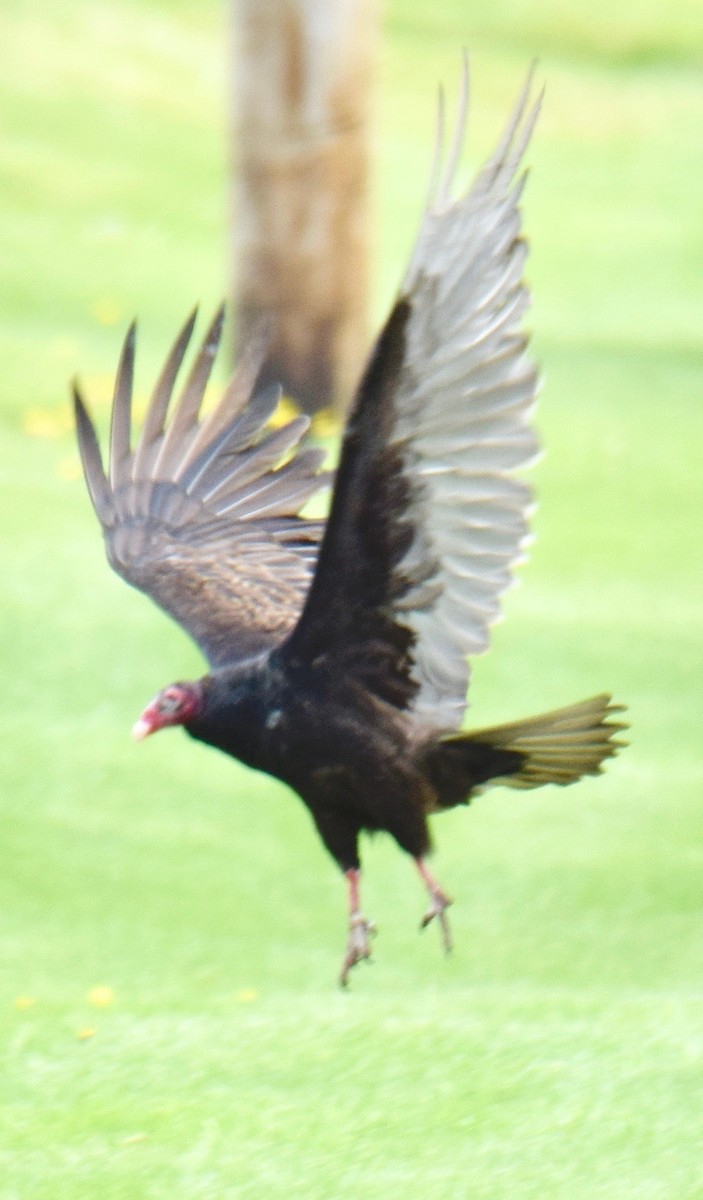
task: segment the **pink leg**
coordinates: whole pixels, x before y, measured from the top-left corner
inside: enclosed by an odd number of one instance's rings
[[[423,857],[419,857],[414,860],[417,869],[429,894],[431,903],[421,922],[421,928],[426,928],[429,923],[436,918],[439,920],[443,949],[448,954],[452,949],[452,939],[446,911],[452,902],[439,885],[429,870]]]
[[[350,869],[344,873],[347,881],[348,889],[349,914],[351,919],[359,915],[360,891],[360,870],[356,869]]]
[[[359,893],[360,871],[356,869],[349,869],[345,873],[348,889],[349,917],[349,930],[347,946],[340,977],[340,983],[344,988],[348,985],[349,974],[353,966],[364,959],[368,960],[371,956],[370,936],[375,933],[375,926],[371,923],[361,914],[359,906]]]

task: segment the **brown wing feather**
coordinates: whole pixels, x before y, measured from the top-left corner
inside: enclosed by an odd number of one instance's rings
[[[134,325],[128,332],[119,363],[112,409],[109,469],[105,471],[93,422],[77,389],[74,393],[78,439],[87,486],[103,529],[109,562],[124,579],[149,595],[193,636],[213,665],[222,665],[270,647],[285,636],[299,615],[315,564],[322,523],[301,518],[300,510],[327,479],[318,471],[324,452],[314,449],[296,450],[308,424],[301,416],[275,431],[265,429],[281,394],[275,389],[252,392],[265,343],[260,336],[211,413],[200,417],[202,400],[221,337],[223,310],[219,310],[206,334],[176,405],[172,407],[171,394],[193,330],[195,313],[189,318],[177,339],[156,385],[137,445],[131,450],[131,417],[135,346]]]
[[[280,652],[291,669],[312,667],[336,679],[355,679],[379,697],[402,708],[408,705],[418,687],[411,678],[413,634],[406,624],[396,621],[392,602],[401,602],[411,583],[421,585],[422,579],[399,572],[398,567],[410,547],[414,532],[405,519],[410,502],[410,488],[401,451],[390,442],[394,424],[393,399],[406,351],[406,331],[411,309],[403,299],[392,312],[362,380],[345,434],[330,513],[315,575],[300,621]]]
[[[529,101],[531,76],[526,82],[498,147],[468,191],[452,199],[452,189],[463,142],[468,99],[468,69],[465,63],[455,134],[444,157],[442,105],[429,199],[399,297],[378,342],[358,392],[344,441],[330,517],[314,581],[298,624],[281,652],[293,663],[313,662],[336,677],[356,677],[378,696],[412,711],[420,723],[445,730],[461,724],[469,674],[467,656],[486,650],[489,631],[525,540],[531,498],[527,486],[512,474],[534,458],[538,445],[529,422],[537,387],[536,370],[526,353],[521,321],[529,297],[522,276],[526,250],[520,235],[519,204],[524,178],[514,178],[540,109]]]

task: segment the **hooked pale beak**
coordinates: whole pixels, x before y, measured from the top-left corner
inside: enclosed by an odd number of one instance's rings
[[[165,728],[184,724],[202,708],[202,689],[200,683],[177,683],[163,689],[150,701],[132,728],[132,736],[135,741],[141,742],[153,733]]]
[[[131,731],[132,737],[135,741],[140,742],[154,732],[155,726],[142,716],[134,724]]]

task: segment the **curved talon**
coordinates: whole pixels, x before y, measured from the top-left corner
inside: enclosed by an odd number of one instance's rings
[[[359,914],[354,916],[350,921],[347,947],[340,977],[340,985],[345,988],[348,986],[349,974],[352,968],[361,961],[371,959],[371,949],[370,938],[376,934],[376,926]]]
[[[446,912],[452,901],[441,890],[437,889],[431,893],[431,906],[422,918],[421,929],[425,929],[436,917],[439,921],[443,950],[446,955],[452,952],[452,943],[451,932]]]

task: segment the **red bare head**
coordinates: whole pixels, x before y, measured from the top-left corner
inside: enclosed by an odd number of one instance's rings
[[[185,724],[199,713],[203,703],[203,692],[200,682],[174,683],[161,690],[145,709],[133,727],[132,734],[135,740],[141,741],[154,732],[169,726]]]

